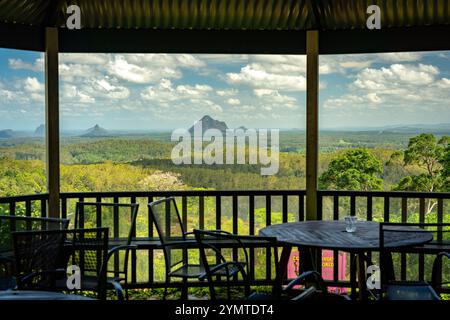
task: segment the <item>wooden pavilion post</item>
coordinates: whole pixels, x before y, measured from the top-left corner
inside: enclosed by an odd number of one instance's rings
[[[60,217],[60,201],[59,197],[60,189],[60,169],[59,134],[59,86],[58,63],[58,28],[46,28],[45,33],[45,75],[46,119],[45,128],[46,126],[46,156],[47,190],[49,197],[47,217]]]
[[[317,203],[318,173],[318,100],[319,78],[319,31],[307,31],[306,43],[307,59],[307,85],[306,98],[307,102],[306,109],[307,109],[306,116],[306,220],[317,220],[319,216]]]

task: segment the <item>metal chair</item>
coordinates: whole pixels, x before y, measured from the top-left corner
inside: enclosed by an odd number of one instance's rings
[[[64,276],[65,271],[60,264],[63,258],[63,247],[66,234],[64,230],[52,230],[48,231],[21,231],[12,233],[15,262],[14,265],[17,282],[17,288],[23,290],[56,290],[56,280]]]
[[[255,236],[242,236],[234,235],[224,231],[216,230],[212,231],[198,230],[193,230],[200,250],[200,255],[204,266],[205,272],[200,276],[200,280],[207,280],[209,288],[211,300],[223,299],[218,295],[222,292],[216,288],[221,281],[214,281],[214,277],[220,279],[225,278],[226,293],[225,300],[236,299],[237,297],[232,295],[232,287],[243,288],[243,297],[248,300],[268,300],[284,298],[294,300],[303,300],[315,296],[319,292],[327,292],[326,286],[320,274],[314,271],[309,271],[305,272],[289,283],[286,287],[282,288],[281,280],[278,276],[280,273],[278,259],[278,244],[276,238]],[[244,242],[250,244],[254,241],[258,248],[263,247],[266,252],[266,258],[273,262],[275,274],[267,283],[273,288],[271,294],[251,292],[251,285],[253,281],[251,277],[252,272],[248,255],[247,248]],[[299,291],[294,289],[298,284],[309,285],[305,290]],[[239,293],[235,289],[235,294]]]
[[[139,205],[134,203],[127,204],[121,203],[77,202],[76,206],[75,227],[79,229],[86,228],[92,228],[107,227],[109,230],[109,246],[115,248],[110,258],[114,268],[108,268],[106,271],[111,280],[122,282],[125,290],[125,297],[128,301],[128,269],[130,252],[134,254],[135,246],[131,245],[132,241],[136,236],[136,221]]]
[[[192,233],[185,232],[174,197],[169,197],[150,203],[149,207],[152,220],[155,226],[163,249],[164,255],[166,272],[165,287],[163,299],[166,299],[168,286],[172,278],[180,278],[184,283],[181,294],[182,298],[186,299],[188,295],[187,284],[187,279],[198,279],[199,276],[204,273],[204,269],[202,265],[189,263],[188,248],[195,247],[196,242],[194,238],[190,239],[186,237]]]
[[[450,282],[442,282],[442,262],[444,257],[450,258],[450,249],[449,245],[450,235],[450,223],[380,223],[380,291],[378,295],[379,299],[394,300],[441,300],[437,293],[444,284],[449,284]],[[441,252],[432,251],[436,256],[433,265],[431,281],[403,281],[395,280],[395,275],[392,257],[392,253],[398,253],[423,254],[431,244],[435,248],[440,248]],[[413,237],[420,233],[429,233],[433,235],[433,240],[422,246],[407,247],[402,245],[401,239],[405,236]],[[411,231],[411,227],[416,227],[416,230]]]
[[[108,287],[114,289],[119,300],[124,300],[123,290],[120,284],[120,279],[107,277],[107,265],[109,258],[121,248],[117,247],[109,250],[108,228],[92,228],[87,229],[39,231],[13,232],[15,263],[15,273],[18,280],[18,289],[57,291],[95,291],[99,300],[105,300]],[[80,276],[78,286],[69,287],[67,273],[67,266],[74,266]]]
[[[13,276],[13,268],[14,260],[13,245],[12,232],[21,231],[57,230],[64,230],[68,228],[69,223],[68,219],[47,218],[41,217],[15,216],[6,215],[0,215],[0,290],[12,288],[17,284]]]

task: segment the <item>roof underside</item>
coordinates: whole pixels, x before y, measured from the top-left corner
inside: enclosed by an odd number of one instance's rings
[[[214,53],[279,53],[304,54],[306,30],[320,30],[319,48],[320,54],[401,51],[450,50],[450,0],[0,0],[0,47],[42,51],[45,47],[44,27],[59,27],[59,52],[171,52]],[[366,29],[367,7],[375,3],[381,7],[381,30],[370,30]],[[81,30],[68,30],[65,26],[68,15],[67,6],[77,4],[81,10]]]
[[[368,5],[377,4],[382,8],[382,28],[417,26],[444,25],[450,24],[450,5],[448,0],[0,0],[0,21],[41,27],[50,26],[64,27],[67,15],[66,10],[68,5],[77,4],[81,9],[82,27],[87,28],[191,29],[200,30],[307,30],[311,29],[330,30],[361,29],[366,27],[367,11]]]

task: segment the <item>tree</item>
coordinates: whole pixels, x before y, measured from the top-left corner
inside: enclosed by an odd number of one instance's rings
[[[439,192],[448,190],[448,168],[449,164],[446,159],[450,157],[448,154],[450,136],[444,136],[438,141],[434,135],[430,133],[424,133],[410,139],[407,149],[403,153],[399,152],[392,153],[391,159],[386,165],[391,165],[395,162],[401,162],[405,168],[415,169],[419,168],[419,172],[412,173],[402,178],[392,189],[399,191]],[[436,201],[429,200],[427,207],[427,213],[430,213],[436,204]]]
[[[450,137],[446,136],[447,139],[443,141],[446,145],[446,149],[442,157],[441,161],[443,168],[442,174],[443,182],[443,187],[444,191],[449,191],[450,189],[450,145],[448,142],[449,139],[450,141]]]
[[[382,164],[375,156],[366,149],[351,149],[331,160],[327,170],[322,174],[319,180],[320,188],[325,189],[354,190],[362,190],[366,191],[371,190],[382,190],[382,180],[377,175],[382,173]]]

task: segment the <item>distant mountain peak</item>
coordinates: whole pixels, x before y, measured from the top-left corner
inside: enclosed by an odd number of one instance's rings
[[[224,133],[225,133],[228,128],[228,127],[225,122],[213,119],[210,115],[205,115],[196,123],[201,122],[202,126],[202,134],[207,130],[212,129],[216,129]],[[195,125],[193,125],[189,130],[190,133],[193,134]]]
[[[34,135],[37,136],[45,136],[45,125],[43,124],[39,125],[35,130]]]
[[[80,136],[84,137],[103,137],[110,136],[110,133],[105,129],[101,127],[97,124],[94,124],[96,125],[88,129],[85,133]]]
[[[11,138],[15,136],[15,134],[13,130],[9,129],[4,129],[6,130],[0,130],[0,138]]]

